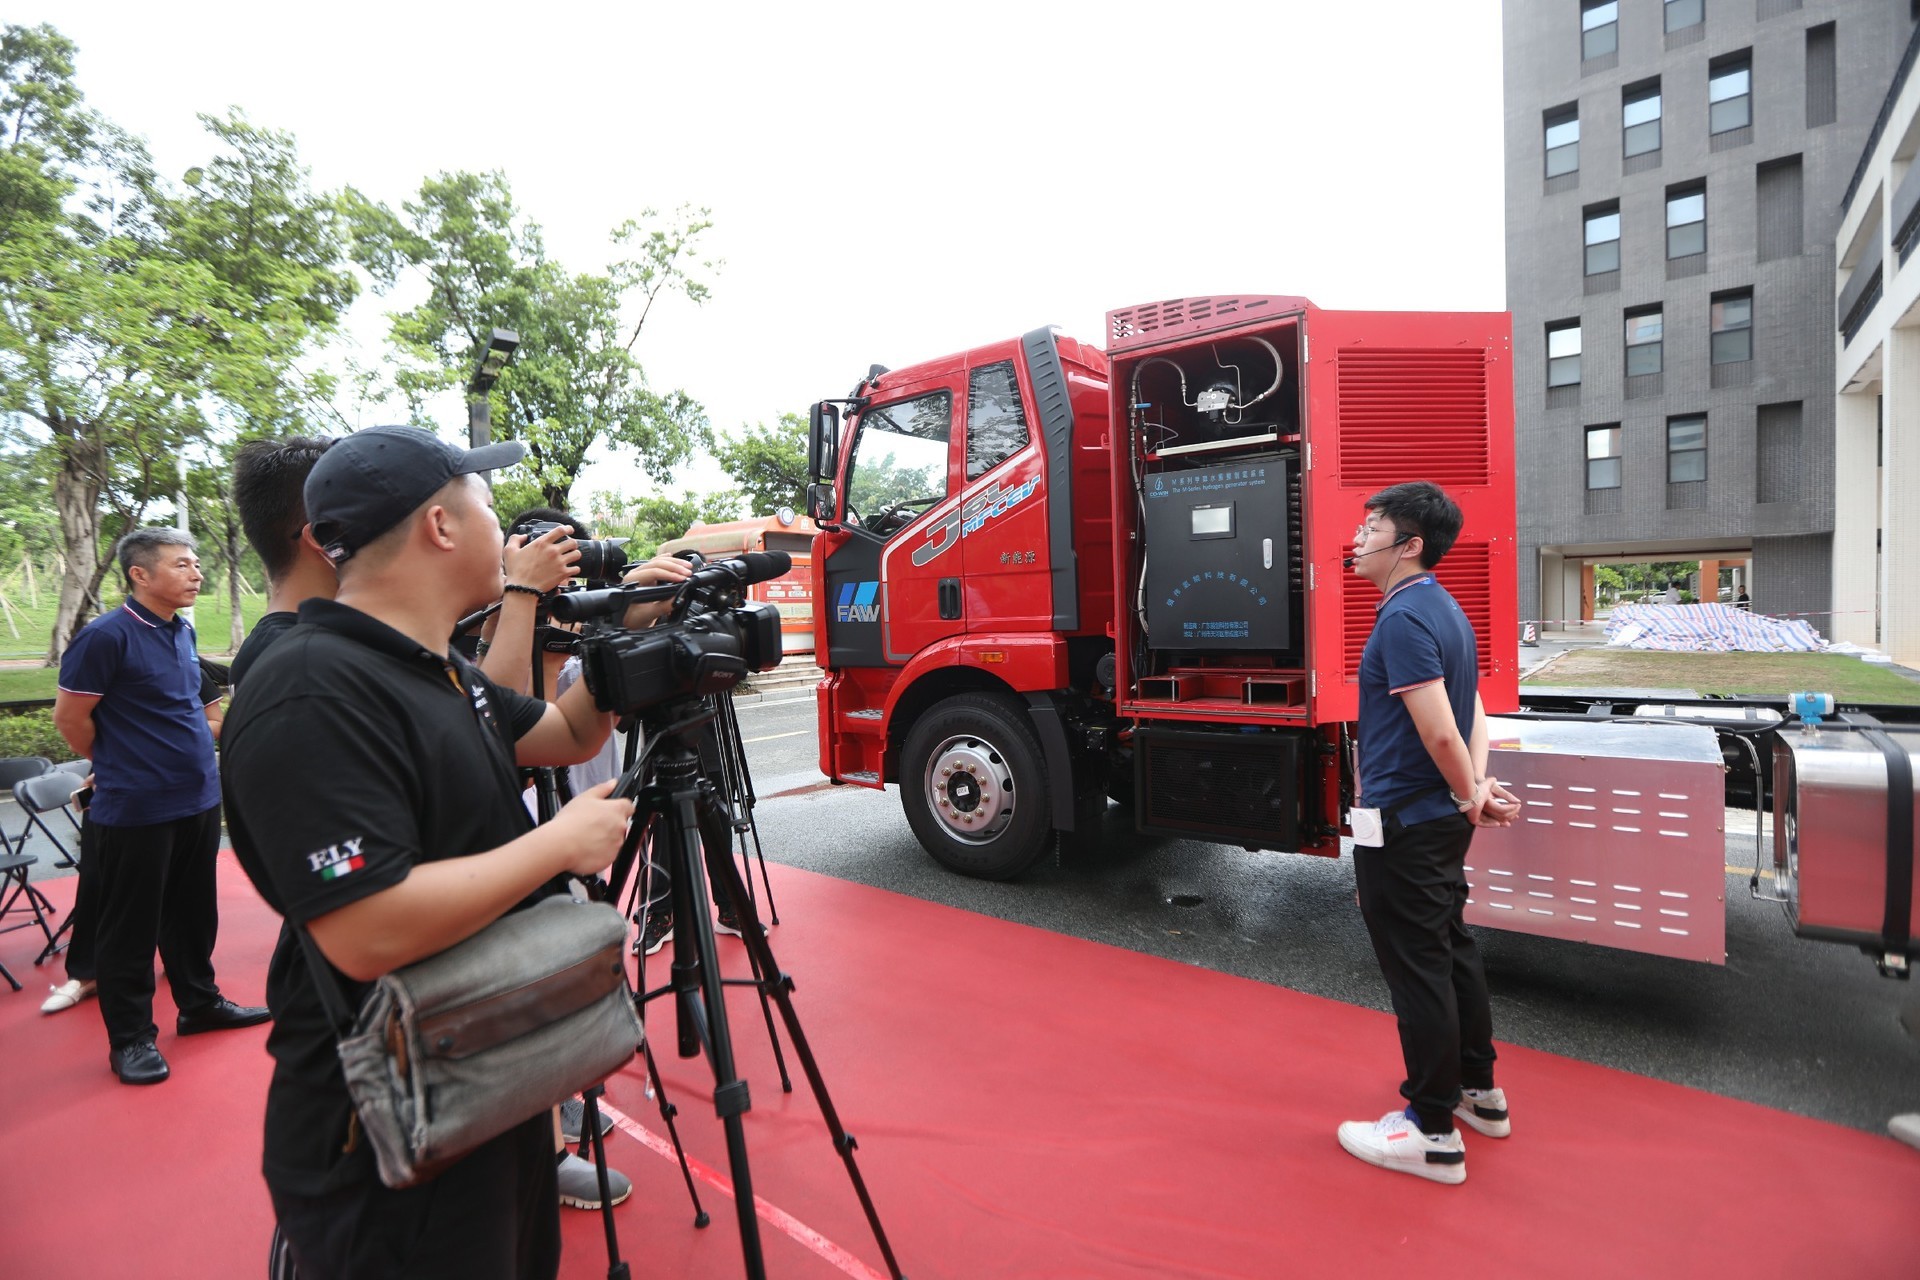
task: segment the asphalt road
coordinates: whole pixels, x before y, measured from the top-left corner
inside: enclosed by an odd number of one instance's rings
[[[758,795],[757,819],[764,852],[772,860],[973,911],[1367,1007],[1387,1010],[1387,996],[1354,904],[1351,860],[1264,853],[1139,833],[1111,807],[1099,856],[1066,861],[1051,856],[1015,884],[976,882],[945,872],[926,855],[908,829],[896,792],[828,786],[817,772],[813,698],[788,694],[740,704],[739,716]],[[1728,875],[1727,965],[1708,965],[1482,930],[1499,1039],[1875,1132],[1891,1114],[1920,1110],[1920,1030],[1920,990],[1881,977],[1866,958],[1847,948],[1796,939],[1780,907],[1751,900],[1745,872]],[[1752,814],[1729,813],[1728,865],[1752,865]]]
[[[1384,1011],[1388,999],[1355,908],[1350,860],[1262,853],[1135,832],[1117,808],[1109,808],[1100,855],[1067,861],[1050,856],[1017,883],[968,881],[936,866],[911,835],[895,793],[828,785],[818,771],[813,697],[790,690],[741,699],[737,709],[757,795],[758,832],[768,859],[972,911]],[[1920,994],[1909,984],[1881,979],[1867,959],[1846,948],[1795,939],[1779,907],[1751,901],[1744,873],[1728,875],[1727,965],[1711,966],[1483,930],[1499,1039],[1875,1132],[1895,1113],[1920,1109],[1920,1016]],[[1728,864],[1751,865],[1751,815],[1729,814]],[[0,804],[0,822],[11,835],[23,817],[9,800]],[[48,857],[34,872],[52,874]],[[789,917],[782,927],[810,927]]]

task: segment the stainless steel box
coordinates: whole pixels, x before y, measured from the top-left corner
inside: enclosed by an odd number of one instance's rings
[[[1464,918],[1473,924],[1718,964],[1725,962],[1725,834],[1724,767],[1716,733],[1706,726],[1654,722],[1535,721],[1490,717],[1490,769],[1524,804],[1513,826],[1478,830],[1467,858],[1470,893]]]
[[[1774,755],[1774,871],[1798,935],[1879,948],[1886,919],[1890,857],[1888,759],[1878,743],[1856,729],[1815,728],[1781,732]],[[1910,781],[1920,770],[1920,729],[1909,726],[1879,730],[1908,758],[1909,775],[1902,801],[1920,812]],[[1909,921],[1920,922],[1920,892],[1911,892]]]

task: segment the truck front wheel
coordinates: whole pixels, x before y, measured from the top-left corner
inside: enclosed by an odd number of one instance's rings
[[[1003,880],[1019,876],[1048,848],[1051,834],[1048,788],[1040,746],[1023,705],[1009,696],[992,693],[968,693],[942,701],[921,718],[907,737],[900,768],[903,807],[915,835],[937,862],[951,870],[976,878]]]

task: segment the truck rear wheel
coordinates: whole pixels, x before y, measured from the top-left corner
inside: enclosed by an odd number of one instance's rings
[[[1003,880],[1021,875],[1049,847],[1051,834],[1048,786],[1040,746],[1024,707],[1012,697],[995,693],[968,693],[942,701],[921,718],[907,737],[899,773],[904,810],[915,835],[937,862],[951,870],[976,878]]]

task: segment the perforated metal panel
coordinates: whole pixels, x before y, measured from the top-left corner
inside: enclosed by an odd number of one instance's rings
[[[1725,836],[1724,769],[1715,733],[1702,726],[1528,722],[1493,718],[1489,770],[1523,801],[1522,815],[1511,828],[1478,830],[1467,860],[1467,923],[1717,964],[1725,961]]]

